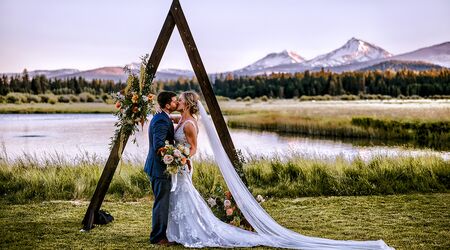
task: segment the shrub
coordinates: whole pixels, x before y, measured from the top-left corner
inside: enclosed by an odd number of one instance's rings
[[[312,97],[304,95],[302,95],[299,100],[300,101],[311,101],[312,99]]]
[[[248,102],[249,102],[253,99],[249,96],[246,96],[243,100],[243,101]]]
[[[48,103],[48,102],[50,98],[50,96],[45,94],[40,94],[39,96],[41,100],[42,103]]]
[[[62,95],[58,97],[58,102],[63,103],[69,103],[70,101],[70,97],[67,95]]]
[[[238,102],[241,102],[243,100],[241,99],[243,98],[240,97],[236,98],[237,103]]]
[[[220,96],[216,96],[216,99],[219,101],[230,101],[230,98],[228,97]]]
[[[101,95],[101,100],[102,98],[103,102],[107,103],[108,99],[109,99],[112,97],[108,94],[105,93]]]
[[[340,95],[340,100],[358,100],[359,98],[358,96],[354,95],[342,95],[341,97]]]
[[[57,99],[56,96],[51,96],[50,98],[49,96],[48,103],[51,104],[52,104],[52,105],[57,103]]]
[[[71,95],[69,96],[70,102],[75,102],[73,103],[78,102],[80,101],[80,98],[77,96],[75,95]]]
[[[20,103],[27,102],[27,97],[24,95],[20,93],[16,93],[12,92],[13,93],[9,93],[6,95],[6,99],[7,103]]]
[[[95,98],[93,95],[87,92],[82,92],[84,93],[80,93],[79,96],[81,102],[94,102]]]
[[[27,98],[27,102],[30,103],[37,103],[41,102],[41,98],[39,96],[35,95],[28,95]]]
[[[261,101],[266,102],[270,99],[265,95],[263,96],[261,96],[260,99]]]
[[[0,103],[4,103],[6,101],[6,97],[1,95],[0,96]]]

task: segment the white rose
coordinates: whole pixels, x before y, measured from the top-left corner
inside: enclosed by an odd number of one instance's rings
[[[167,165],[171,164],[173,162],[174,158],[173,156],[169,155],[165,155],[163,159],[163,162]]]
[[[231,206],[231,201],[226,199],[225,201],[224,199],[224,207],[227,208]]]
[[[207,200],[207,201],[211,208],[212,207],[213,207],[217,205],[216,200],[217,199],[213,199],[212,197]]]
[[[187,147],[185,147],[183,151],[184,155],[189,156],[190,152],[190,149]]]
[[[257,196],[256,200],[261,203],[262,202],[264,202],[266,200],[262,197],[264,196],[258,195]]]
[[[175,148],[173,155],[175,157],[180,158],[181,157],[181,153],[180,150],[176,149]]]
[[[148,101],[148,97],[146,96],[142,96],[143,101],[146,102]]]

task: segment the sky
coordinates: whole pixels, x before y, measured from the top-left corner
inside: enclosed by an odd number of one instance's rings
[[[446,0],[243,0],[180,0],[207,72],[212,73],[238,69],[252,63],[270,53],[291,50],[308,59],[331,51],[343,45],[348,40],[355,37],[379,46],[394,54],[405,53],[416,49],[450,41],[450,1]],[[151,53],[171,3],[171,0],[23,0],[0,0],[0,72],[21,72],[25,67],[29,70],[71,68],[86,70],[106,66],[123,66],[129,63],[139,61],[140,56]],[[177,30],[175,30],[160,64],[160,69],[165,68],[192,69]]]

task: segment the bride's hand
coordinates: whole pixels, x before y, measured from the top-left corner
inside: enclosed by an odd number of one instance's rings
[[[155,111],[157,114],[162,113],[162,109],[158,106],[160,105],[156,105],[155,110]]]

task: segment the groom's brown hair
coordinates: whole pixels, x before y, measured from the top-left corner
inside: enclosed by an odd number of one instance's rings
[[[176,95],[176,93],[169,91],[163,91],[159,93],[157,97],[157,101],[160,107],[160,108],[164,108],[166,104],[170,104],[171,100],[172,102],[172,97],[175,97]]]

